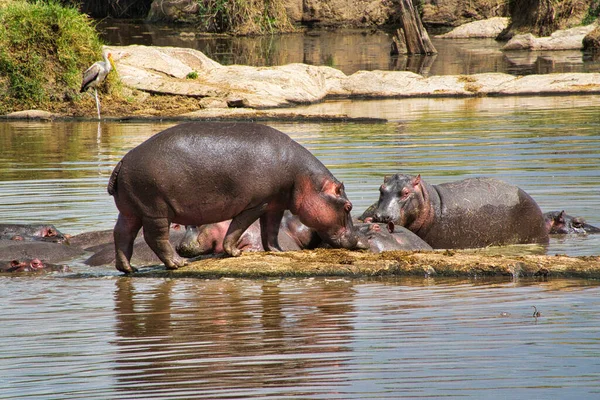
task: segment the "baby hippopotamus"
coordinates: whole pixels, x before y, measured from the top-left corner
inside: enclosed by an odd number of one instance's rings
[[[333,247],[353,249],[361,246],[354,230],[350,213],[353,205],[346,196],[344,187],[323,164],[306,149],[285,134],[268,126],[253,123],[215,122],[191,122],[172,127],[155,135],[127,153],[114,169],[108,182],[108,191],[114,198],[119,214],[114,230],[117,269],[128,274],[135,271],[130,264],[134,239],[143,226],[145,240],[168,269],[176,269],[186,262],[176,253],[168,239],[170,223],[196,226],[232,219],[223,243],[226,254],[236,256],[242,253],[236,244],[243,233],[255,220],[260,219],[261,235],[264,249],[279,251],[278,232],[284,211],[289,210],[300,218],[301,222],[316,231],[322,239]]]
[[[546,244],[549,240],[544,217],[537,203],[522,189],[499,180],[490,178],[474,178],[437,185],[428,184],[419,176],[396,174],[386,178],[380,188],[380,197],[373,215],[373,221],[380,222],[392,221],[411,230],[434,248],[473,248],[500,245],[534,243]]]

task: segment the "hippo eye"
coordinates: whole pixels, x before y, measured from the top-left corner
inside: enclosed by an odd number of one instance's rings
[[[407,198],[410,193],[408,189],[404,188],[403,188],[400,193],[400,196],[403,198]]]

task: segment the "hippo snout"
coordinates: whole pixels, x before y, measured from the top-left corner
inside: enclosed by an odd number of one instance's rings
[[[391,219],[390,216],[385,214],[378,211],[374,213],[373,218],[372,217],[373,222],[377,222],[386,223],[390,222]]]

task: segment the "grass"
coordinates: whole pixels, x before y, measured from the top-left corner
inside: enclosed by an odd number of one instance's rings
[[[93,21],[73,7],[64,7],[54,0],[28,2],[23,0],[17,0],[8,2],[0,2],[0,114],[20,109],[46,107],[50,102],[74,100],[78,95],[82,72],[94,62],[102,59],[101,55],[102,45],[94,28]]]
[[[199,15],[200,17],[200,29],[210,32],[223,33],[229,33],[237,35],[244,35],[261,34],[283,32],[290,32],[295,30],[287,14],[282,0],[197,0],[200,7]]]

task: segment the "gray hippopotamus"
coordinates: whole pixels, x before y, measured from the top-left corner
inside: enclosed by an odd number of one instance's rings
[[[231,220],[199,226],[187,226],[185,236],[176,247],[177,253],[181,256],[190,258],[202,255],[224,253],[223,242],[229,228]],[[278,241],[282,251],[291,251],[305,249],[314,249],[321,243],[321,239],[317,232],[301,223],[298,217],[286,210],[283,217],[278,234]],[[236,245],[239,250],[246,251],[264,251],[259,222],[255,221],[242,235]]]
[[[397,226],[391,221],[386,224],[380,223],[356,223],[355,226],[360,235],[365,238],[369,244],[370,251],[374,253],[379,253],[384,251],[401,250],[432,250],[431,246],[411,231],[401,226]]]
[[[114,198],[119,214],[114,230],[117,269],[128,274],[136,270],[130,266],[133,244],[139,229],[143,227],[147,243],[169,269],[175,269],[185,264],[184,260],[176,254],[168,239],[170,222],[187,225],[200,225],[232,219],[223,246],[226,253],[235,257],[241,253],[236,244],[243,233],[255,220],[260,219],[263,248],[279,251],[278,232],[283,213],[287,209],[299,217],[302,223],[316,230],[321,238],[334,247],[355,248],[360,244],[354,231],[350,212],[353,206],[346,196],[344,187],[319,160],[306,149],[285,134],[267,126],[252,123],[216,122],[191,122],[172,127],[155,135],[127,153],[114,169],[108,182],[108,191]]]
[[[68,237],[62,233],[52,225],[40,224],[0,224],[0,240],[4,240],[29,241],[38,240],[61,243],[66,241]]]
[[[11,240],[0,240],[0,260],[27,259],[39,259],[43,261],[52,263],[69,261],[81,256],[86,253],[83,249],[65,244],[41,241],[35,241],[27,242]]]
[[[420,176],[397,174],[386,178],[380,188],[380,197],[373,215],[373,221],[380,222],[392,221],[411,230],[434,248],[473,248],[500,245],[532,243],[547,244],[549,239],[543,214],[536,202],[520,188],[496,179],[488,178],[474,178],[437,185],[425,183]]]
[[[584,219],[580,217],[573,217],[567,214],[563,211],[553,211],[544,213],[547,229],[549,234],[575,234],[579,235],[596,234],[600,233],[600,228],[586,223]]]
[[[115,261],[115,247],[113,239],[113,231],[111,230],[110,238],[107,238],[104,232],[100,231],[95,234],[93,233],[89,235],[83,234],[75,236],[77,243],[86,243],[89,245],[83,249],[95,253],[82,262],[90,266],[114,265]],[[140,232],[134,242],[132,258],[131,263],[140,265],[157,264],[162,262],[150,248],[143,237],[143,231]],[[184,238],[186,231],[183,225],[172,224],[170,230],[169,240],[174,247]],[[94,238],[100,241],[106,240],[106,242],[95,244]]]

